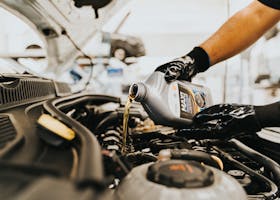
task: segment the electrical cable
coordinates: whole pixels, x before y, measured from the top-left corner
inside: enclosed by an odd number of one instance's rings
[[[87,81],[84,86],[84,88],[77,92],[81,92],[86,90],[88,85],[90,84],[92,77],[93,73],[93,69],[94,65],[90,56],[85,53],[74,41],[66,31],[67,30],[63,30],[62,33],[64,35],[70,40],[73,45],[82,55],[83,56],[89,60],[91,69],[90,72],[89,77]]]

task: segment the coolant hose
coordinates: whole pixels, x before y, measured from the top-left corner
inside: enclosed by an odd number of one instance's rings
[[[231,139],[230,142],[238,149],[244,153],[248,156],[256,160],[260,163],[267,169],[272,172],[273,176],[278,187],[280,187],[280,165],[276,162],[270,158],[262,154],[247,146],[238,140],[236,139]]]

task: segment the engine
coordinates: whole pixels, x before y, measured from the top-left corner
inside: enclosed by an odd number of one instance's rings
[[[192,134],[183,129],[178,130],[170,127],[155,125],[142,108],[140,104],[135,103],[131,108],[129,118],[127,139],[124,147],[122,120],[124,112],[124,105],[119,102],[106,102],[98,105],[91,105],[87,104],[68,111],[72,117],[91,130],[101,145],[106,177],[113,177],[108,187],[113,191],[114,198],[122,200],[127,199],[216,199],[274,199],[278,197],[279,177],[279,165],[269,157],[255,150],[257,140],[265,148],[265,144],[254,132],[250,135],[241,135],[236,139],[227,139],[209,138]]]
[[[255,133],[238,135],[234,138],[221,139],[204,135],[194,135],[186,129],[176,129],[172,127],[157,125],[151,120],[140,104],[135,103],[131,105],[128,121],[128,132],[125,138],[123,132],[124,103],[118,98],[100,95],[82,94],[71,95],[67,87],[63,84],[40,78],[28,76],[7,77],[3,78],[0,87],[0,137],[0,167],[0,199],[7,199],[74,199],[106,199],[110,200],[139,199],[199,199],[277,199],[279,195],[280,178],[279,157],[279,144],[262,139]]]

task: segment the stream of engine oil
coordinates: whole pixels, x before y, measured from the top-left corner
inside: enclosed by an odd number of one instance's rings
[[[129,95],[125,106],[123,120],[123,137],[122,152],[125,153],[126,151],[127,136],[128,128],[129,113],[132,101],[134,100],[134,97],[131,95]]]

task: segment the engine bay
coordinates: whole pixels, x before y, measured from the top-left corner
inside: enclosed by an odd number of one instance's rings
[[[174,2],[165,6],[163,12],[154,8],[160,8],[159,3],[146,1],[148,7],[138,12],[144,23],[136,23],[132,20],[135,14],[132,10],[138,7],[125,0],[114,1],[110,0],[96,1],[80,0],[50,1],[45,0],[21,1],[2,0],[0,6],[14,15],[29,26],[28,31],[32,31],[30,43],[22,44],[22,54],[8,52],[11,45],[18,47],[26,39],[7,37],[18,35],[9,30],[4,33],[7,26],[18,29],[17,25],[3,17],[4,24],[2,34],[4,64],[2,69],[19,68],[12,74],[0,73],[0,199],[10,199],[27,200],[34,199],[47,200],[51,199],[112,200],[158,200],[177,199],[200,200],[204,199],[255,200],[267,200],[280,199],[280,144],[279,140],[280,128],[266,128],[259,132],[241,132],[233,136],[212,134],[201,126],[195,134],[190,128],[194,114],[212,105],[211,93],[203,87],[173,82],[167,84],[162,71],[153,73],[152,77],[142,84],[134,83],[136,79],[142,80],[147,72],[139,73],[146,68],[140,66],[155,66],[153,58],[149,58],[149,47],[153,51],[168,50],[153,54],[172,56],[178,54],[169,48],[161,48],[162,43],[167,47],[171,38],[181,39],[181,42],[172,42],[178,50],[180,45],[185,49],[190,36],[185,34],[174,35],[173,25],[179,25],[178,16],[185,16],[186,9]],[[226,85],[226,69],[223,88],[225,97],[228,86],[235,96],[242,96],[247,91],[244,73],[240,70]],[[252,57],[246,54],[240,56],[243,61],[258,57],[260,66],[257,70],[260,77],[255,83],[268,79],[278,82],[277,72],[273,74],[261,74],[265,55]],[[121,29],[125,23],[133,25],[133,30],[151,28],[151,34],[144,34],[143,40],[137,35],[122,34]],[[135,102],[125,104],[120,97],[101,95],[95,93],[126,94],[131,83]],[[222,15],[216,15],[218,10],[231,10],[228,2],[227,9],[217,2],[212,18],[202,28],[215,27],[211,22],[222,20]],[[157,28],[161,34],[163,29],[149,25],[152,20],[156,22],[164,21],[162,28],[170,28],[160,38],[154,34]],[[197,5],[198,12],[191,12],[191,20],[200,18],[203,26],[206,17],[196,17],[192,14],[203,12],[206,2]],[[217,85],[221,85],[215,72],[209,80],[201,79],[204,85],[216,81]],[[191,28],[194,40],[198,40],[197,26]],[[138,56],[144,56],[148,51],[147,64]],[[169,17],[172,10],[174,19],[165,20],[162,16]],[[195,11],[192,1],[185,7]],[[60,81],[71,80],[72,87],[55,79]],[[190,29],[184,18],[182,27]],[[40,37],[40,42],[34,40],[34,33]],[[234,90],[234,83],[238,83],[240,90]],[[275,85],[271,95],[277,97]],[[274,68],[274,57],[269,60]],[[151,43],[155,43],[157,47],[153,50]],[[144,40],[148,43],[146,52]],[[63,79],[63,72],[68,73]],[[84,91],[95,91],[90,94]],[[218,94],[222,92],[217,88]]]
[[[72,199],[164,199],[169,198],[184,199],[277,199],[279,195],[280,174],[278,144],[261,138],[255,133],[246,134],[242,133],[234,138],[228,138],[220,139],[214,136],[193,135],[186,129],[178,129],[154,124],[140,104],[134,102],[131,107],[128,123],[128,130],[125,147],[123,144],[123,130],[124,103],[118,98],[109,96],[88,94],[70,94],[69,90],[65,84],[27,75],[2,77],[0,91],[1,97],[0,112],[1,159],[0,164],[1,199]],[[48,115],[50,119],[58,120],[53,127],[45,127],[37,121],[43,115]],[[70,129],[74,137],[67,137]],[[68,129],[61,128],[59,122]]]

